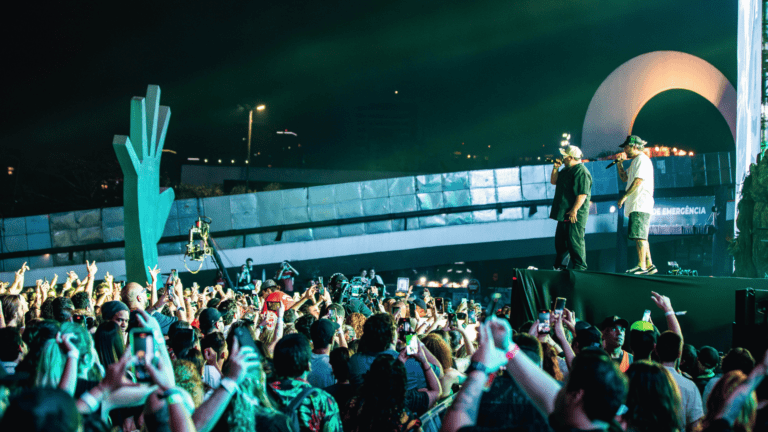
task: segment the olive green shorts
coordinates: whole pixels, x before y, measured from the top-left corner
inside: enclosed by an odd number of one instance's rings
[[[636,211],[629,214],[628,237],[631,240],[647,240],[651,214],[642,212]]]

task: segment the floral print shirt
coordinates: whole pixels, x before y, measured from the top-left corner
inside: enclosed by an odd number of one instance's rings
[[[300,432],[343,432],[338,406],[334,398],[322,389],[318,390],[307,397],[298,408],[298,416],[300,427]],[[282,408],[287,407],[304,389],[313,387],[303,379],[281,379],[268,384],[273,396]]]

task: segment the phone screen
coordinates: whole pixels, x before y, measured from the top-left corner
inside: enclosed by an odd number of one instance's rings
[[[444,309],[443,298],[437,297],[435,299],[434,297],[435,305],[436,309],[438,313],[444,313]]]
[[[393,305],[392,310],[392,315],[395,316],[396,316],[400,313],[401,309],[398,305],[398,307],[394,307]]]
[[[406,350],[406,355],[415,355],[418,351],[418,337],[414,334],[409,334],[405,336]]]
[[[412,318],[418,318],[417,313],[416,307],[415,303],[409,303],[409,317]]]
[[[477,323],[476,310],[474,309],[470,309],[467,314],[467,319],[469,324],[473,324]]]
[[[456,314],[456,318],[460,320],[466,320],[467,318],[467,314],[462,312]]]
[[[278,311],[279,311],[280,306],[280,302],[275,302],[269,301],[268,300],[267,305],[268,310],[277,312]]]
[[[560,318],[558,317],[562,315],[564,308],[565,310],[566,299],[561,297],[558,297],[555,302],[555,304],[554,308],[552,312],[553,316],[555,319]]]
[[[332,321],[335,321],[336,319],[336,311],[333,309],[329,309],[328,312],[328,319]]]
[[[397,285],[396,294],[400,295],[404,295],[407,294],[409,286],[409,278],[398,278],[397,283]]]
[[[538,317],[539,322],[538,327],[538,334],[549,334],[550,330],[550,311],[540,311]]]
[[[130,334],[130,342],[132,353],[137,359],[133,367],[133,371],[138,382],[150,382],[151,378],[145,366],[147,364],[152,362],[154,358],[154,340],[152,330],[148,328],[133,328]]]
[[[644,313],[642,320],[642,321],[649,322],[650,320],[651,315],[651,311],[649,310],[645,310]]]

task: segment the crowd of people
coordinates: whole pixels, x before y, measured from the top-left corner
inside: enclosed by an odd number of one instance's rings
[[[220,286],[186,286],[173,274],[160,284],[160,268],[148,269],[152,280],[117,283],[109,273],[99,275],[97,264],[88,262],[84,280],[71,271],[64,282],[39,280],[32,287],[25,286],[26,263],[11,282],[0,284],[0,430],[53,431],[265,431],[304,432],[421,431],[423,417],[434,407],[448,406],[441,415],[442,432],[499,431],[768,431],[768,388],[760,383],[768,371],[768,358],[736,347],[723,356],[711,346],[697,349],[686,343],[670,299],[655,292],[648,301],[666,315],[663,333],[648,317],[633,323],[615,315],[590,325],[564,307],[514,330],[510,324],[508,305],[463,301],[455,308],[419,285],[387,297],[377,284],[357,285],[338,272],[325,285],[313,280],[303,292],[292,282],[293,294],[286,293],[275,280],[248,279],[247,289],[231,289]]]

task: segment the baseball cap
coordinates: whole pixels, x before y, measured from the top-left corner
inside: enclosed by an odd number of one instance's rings
[[[111,301],[104,303],[101,307],[101,315],[104,320],[109,320],[113,318],[118,312],[123,311],[129,311],[129,308],[123,302],[119,301]]]
[[[703,346],[698,352],[698,361],[704,366],[710,369],[717,367],[720,362],[720,356],[718,351],[714,348],[710,346]]]
[[[648,143],[639,137],[634,135],[631,135],[627,137],[627,138],[623,143],[619,145],[620,148],[627,147],[625,146],[630,146],[638,148],[644,148],[644,146]]]
[[[200,313],[199,317],[200,329],[203,333],[207,333],[211,331],[215,326],[215,325],[222,317],[221,313],[217,309],[209,307],[205,309]]]
[[[315,347],[324,347],[329,345],[333,339],[334,333],[341,327],[338,323],[325,319],[320,319],[315,321],[310,328],[310,335]]]
[[[262,289],[267,288],[276,287],[277,285],[277,283],[272,279],[267,279],[262,285]]]
[[[654,332],[655,328],[652,323],[645,321],[636,321],[631,325],[630,330],[633,331],[647,331]]]
[[[594,347],[601,347],[602,336],[596,328],[592,327],[588,327],[580,330],[577,330],[575,339],[579,346],[582,350],[587,348]]]
[[[601,331],[605,330],[606,328],[614,326],[616,324],[620,324],[625,330],[629,328],[629,324],[628,321],[618,316],[609,316],[604,319],[597,328]]]
[[[560,153],[564,156],[570,156],[574,158],[575,159],[580,159],[584,156],[582,152],[577,146],[569,145],[559,149]]]
[[[268,311],[267,302],[282,302],[286,310],[290,309],[294,303],[293,297],[281,291],[275,291],[270,294],[266,297],[262,308],[262,312]]]

